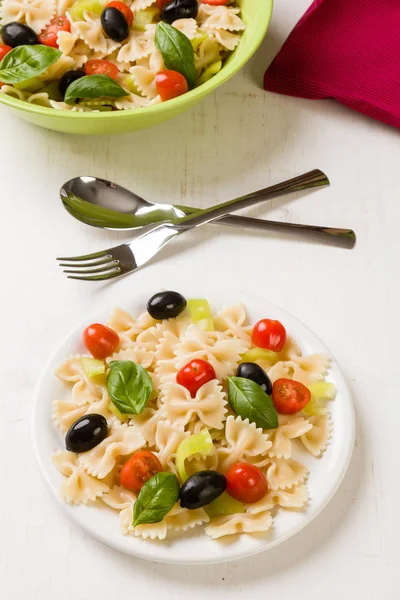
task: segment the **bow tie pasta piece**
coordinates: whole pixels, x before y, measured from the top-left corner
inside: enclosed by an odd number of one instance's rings
[[[89,377],[85,374],[82,359],[89,357],[77,355],[69,358],[65,361],[55,370],[55,374],[60,380],[72,385],[72,399],[77,405],[88,404],[103,398],[105,387],[105,377],[101,375],[94,377]]]
[[[211,520],[209,524],[205,529],[205,533],[214,539],[229,535],[232,535],[240,533],[252,533],[265,532],[269,530],[272,524],[272,517],[270,512],[265,512],[255,515],[244,513],[234,514],[215,518]]]
[[[133,1],[130,7],[131,9],[134,13],[148,8],[151,6],[156,5],[156,0],[133,0]]]
[[[67,15],[71,23],[71,31],[84,41],[88,47],[96,52],[101,52],[105,56],[111,53],[115,50],[120,47],[120,43],[113,40],[105,35],[100,18],[91,18],[90,14],[85,12],[83,21],[73,21],[68,13]]]
[[[151,24],[146,26],[145,31],[137,31],[133,29],[130,32],[129,36],[120,49],[117,57],[118,61],[127,62],[135,62],[136,60],[144,58],[150,55],[156,50],[155,43],[156,24]]]
[[[318,380],[323,379],[329,370],[330,364],[330,357],[324,354],[313,354],[306,357],[295,357],[291,360],[278,362],[267,372],[273,384],[278,378],[289,378],[300,382],[307,386]]]
[[[87,474],[79,463],[78,456],[72,452],[64,451],[66,452],[59,451],[52,455],[52,459],[54,464],[61,474],[66,478],[62,483],[60,490],[60,495],[66,502],[76,504],[86,504],[89,502],[93,502],[98,498],[109,491],[109,487],[103,482]]]
[[[155,357],[155,372],[159,380],[159,385],[162,392],[166,384],[176,382],[176,377],[178,370],[175,365],[176,359],[174,348],[179,341],[179,337],[170,331],[166,331],[164,336],[160,341],[156,348]]]
[[[172,23],[172,26],[180,31],[187,37],[191,40],[195,38],[197,33],[198,27],[196,20],[192,18],[184,18],[176,20]]]
[[[272,442],[272,446],[268,452],[268,457],[285,458],[290,458],[292,453],[291,440],[299,437],[311,430],[313,426],[307,419],[297,415],[288,417],[279,414],[279,427],[273,430],[269,430],[268,433]]]
[[[163,467],[163,469],[176,473],[176,469],[174,463],[177,449],[181,442],[190,435],[190,432],[185,431],[183,426],[179,426],[163,420],[158,422],[156,429],[155,440],[155,445],[157,449],[155,453]]]
[[[148,328],[139,334],[136,339],[136,343],[141,347],[147,348],[146,350],[155,354],[157,347],[168,331],[175,336],[179,340],[180,336],[186,329],[190,321],[185,317],[177,317],[179,318],[159,322],[155,325]],[[145,103],[147,99],[141,98]]]
[[[105,504],[114,509],[119,511],[120,523],[120,527],[123,534],[128,534],[130,526],[132,529],[133,513],[133,506],[136,500],[136,495],[132,492],[120,486],[115,486],[107,493],[102,495],[101,499]]]
[[[108,436],[103,441],[90,451],[80,454],[79,459],[80,463],[89,474],[102,479],[114,468],[118,457],[129,455],[145,445],[145,441],[140,432],[134,425],[120,424],[114,423]]]
[[[227,400],[221,386],[217,380],[212,380],[201,387],[194,398],[191,397],[189,391],[182,386],[176,383],[171,383],[166,386],[164,392],[162,399],[162,408],[166,419],[175,424],[181,426],[185,426],[194,416],[208,427],[216,429],[222,429],[227,409]]]
[[[140,432],[147,444],[151,447],[155,445],[155,438],[156,434],[157,426],[159,422],[162,417],[162,411],[151,407],[146,407],[141,414],[132,416],[131,421]]]
[[[247,325],[247,316],[245,308],[241,302],[224,308],[215,315],[214,320],[215,329],[224,333],[230,337],[243,339],[250,344],[250,338],[252,327]]]
[[[140,345],[136,345],[130,348],[120,350],[116,352],[110,357],[106,359],[108,363],[112,361],[132,361],[138,364],[147,370],[152,366],[154,355],[146,350],[147,349],[139,346]]]
[[[204,30],[221,30],[237,32],[238,31],[244,31],[246,27],[243,21],[239,18],[240,9],[231,7],[221,6],[214,6],[206,4],[201,4],[198,16],[198,21]]]
[[[181,337],[180,341],[175,348],[175,353],[177,357],[176,365],[178,370],[194,359],[202,359],[208,361],[212,365],[219,380],[224,380],[229,376],[234,374],[242,356],[249,347],[249,343],[240,339],[234,339],[223,333],[219,332],[208,332],[200,330],[196,325],[190,325]]]
[[[157,322],[146,312],[139,316],[139,317],[136,321],[129,313],[118,307],[113,310],[111,317],[106,324],[119,335],[120,341],[119,349],[124,349],[133,347],[136,340],[139,334],[148,329],[155,326]]]
[[[76,0],[55,0],[56,6],[56,15],[65,15],[68,10],[72,7]]]
[[[243,420],[240,416],[235,417],[231,415],[226,419],[225,434],[227,443],[227,447],[222,447],[217,449],[219,461],[219,467],[224,473],[234,464],[243,460],[255,459],[257,457],[265,455],[268,452],[272,445],[268,438],[268,435],[263,432],[261,428],[256,428],[255,423],[250,423],[248,419]]]
[[[186,531],[195,527],[209,522],[209,518],[204,509],[198,509],[190,510],[182,508],[178,502],[164,518],[168,530],[179,531]]]
[[[52,413],[53,419],[56,425],[61,432],[65,433],[77,419],[87,414],[100,414],[105,418],[110,426],[116,419],[115,415],[109,410],[109,397],[107,392],[104,388],[101,399],[95,401],[90,404],[80,404],[75,401],[74,398],[65,400],[56,399],[53,403],[53,409]]]
[[[304,482],[308,474],[308,468],[304,465],[293,459],[277,459],[270,459],[270,463],[266,471],[266,475],[269,485],[272,490],[276,490],[290,488]]]
[[[26,24],[38,34],[48,25],[56,13],[56,0],[3,0],[0,4],[0,18],[2,26],[15,21],[21,22]]]
[[[246,511],[251,514],[256,514],[261,513],[267,510],[271,510],[275,506],[279,506],[283,508],[301,508],[309,501],[309,493],[306,485],[299,485],[287,490],[271,490],[259,501],[246,507]]]
[[[207,470],[218,470],[218,455],[215,450],[210,456],[202,456],[198,454],[190,456],[186,461],[185,465],[186,471],[189,476],[194,474],[200,471]]]
[[[208,37],[203,41],[201,42],[195,52],[195,62],[196,74],[198,75],[209,66],[214,63],[218,62],[221,58],[221,47],[216,39],[212,37]]]
[[[315,456],[318,457],[324,452],[328,445],[332,430],[332,424],[328,415],[324,415],[320,416],[314,416],[309,418],[309,421],[312,426],[312,428],[301,436],[301,440],[306,449]]]

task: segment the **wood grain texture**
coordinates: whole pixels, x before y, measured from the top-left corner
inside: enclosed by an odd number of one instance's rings
[[[306,600],[352,598],[395,600],[400,594],[398,567],[399,492],[398,413],[399,268],[398,229],[400,206],[398,197],[399,133],[330,101],[313,102],[267,94],[261,88],[263,71],[310,0],[278,0],[269,34],[259,52],[243,71],[188,114],[150,130],[117,137],[82,138],[48,132],[19,121],[13,114],[1,108],[2,304],[0,447],[2,457],[0,471],[0,585],[8,599],[51,600],[104,600],[111,598],[218,600],[224,592],[230,599],[275,597]],[[33,457],[29,426],[33,389],[49,354],[71,328],[97,308],[139,290],[178,286],[181,277],[212,280],[216,286],[229,286],[265,297],[292,312],[318,333],[339,361],[354,394],[358,421],[357,444],[347,476],[334,499],[306,530],[279,547],[254,558],[227,565],[189,568],[151,564],[124,556],[88,538],[66,519],[49,495]],[[92,251],[124,238],[119,234],[92,229],[72,220],[59,202],[58,189],[64,181],[75,175],[94,174],[119,182],[151,200],[207,206],[317,167],[327,171],[332,187],[254,209],[250,214],[298,222],[354,227],[358,235],[358,246],[351,252],[264,234],[208,227],[192,233],[166,249],[150,267],[111,285],[92,286],[66,280],[56,266],[55,256]]]

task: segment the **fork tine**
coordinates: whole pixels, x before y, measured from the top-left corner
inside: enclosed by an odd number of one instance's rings
[[[112,264],[115,262],[118,267],[119,261],[111,257],[110,258],[103,260],[92,262],[86,262],[80,263],[82,262],[72,263],[59,263],[59,267],[76,268],[82,269],[89,267],[99,267],[103,265],[103,268],[100,270],[105,270],[106,268],[110,268],[115,265]]]
[[[96,253],[72,257],[60,257],[56,258],[56,260],[61,261],[76,261],[89,260],[99,258],[104,258],[108,257],[112,258],[112,256],[108,250],[104,250]]]
[[[68,275],[68,278],[71,279],[89,281],[95,281],[106,280],[114,278],[122,275],[123,274],[121,270],[116,271],[112,272],[101,274],[103,275],[97,275],[85,277],[86,276],[78,276]]]
[[[75,270],[71,270],[65,269],[62,271],[65,273],[70,273],[80,275],[84,275],[94,273],[100,273],[109,272],[113,269],[117,267],[120,272],[119,266],[120,268],[120,264],[119,261],[113,261],[115,262],[108,263],[102,267],[97,268],[93,269]],[[68,266],[76,266],[74,265],[65,265]],[[80,267],[83,265],[75,265]]]

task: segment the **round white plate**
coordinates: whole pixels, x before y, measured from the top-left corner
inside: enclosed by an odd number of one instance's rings
[[[334,360],[328,378],[337,386],[337,397],[330,405],[334,429],[330,443],[322,457],[318,459],[305,452],[298,458],[310,468],[308,483],[310,501],[305,510],[295,511],[279,509],[274,516],[273,527],[266,534],[231,536],[218,541],[206,536],[201,526],[186,534],[174,535],[162,541],[152,541],[124,535],[120,532],[118,513],[99,502],[94,506],[69,506],[58,497],[58,490],[63,478],[53,465],[50,456],[55,450],[64,448],[64,441],[52,422],[52,399],[65,396],[65,387],[53,374],[54,369],[69,355],[86,351],[81,342],[83,328],[90,322],[106,320],[113,307],[102,314],[91,316],[60,345],[48,363],[36,391],[32,427],[35,451],[45,478],[58,501],[70,518],[87,532],[99,540],[123,552],[142,558],[166,563],[199,564],[222,562],[241,558],[260,552],[278,544],[305,527],[326,505],[337,489],[346,471],[351,457],[355,435],[355,417],[351,396],[337,364]],[[304,354],[330,353],[316,335],[290,314],[264,300],[236,291],[226,291],[206,295],[214,310],[239,301],[244,302],[252,324],[264,317],[279,319],[299,344]],[[137,316],[144,311],[150,293],[126,300],[118,299],[118,305]],[[188,297],[201,297],[205,293],[191,288],[178,290]]]

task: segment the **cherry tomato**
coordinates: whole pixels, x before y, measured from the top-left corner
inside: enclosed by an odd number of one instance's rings
[[[57,34],[61,31],[71,32],[71,26],[69,21],[67,17],[63,16],[60,16],[53,19],[46,27],[41,33],[38,38],[39,42],[44,45],[56,48],[58,48]]]
[[[255,324],[252,333],[252,341],[255,346],[275,352],[279,352],[283,349],[287,335],[284,327],[278,320],[262,319]]]
[[[11,46],[4,44],[0,44],[0,62],[4,57],[5,55],[13,49]]]
[[[272,397],[273,402],[278,413],[285,414],[293,414],[299,412],[307,405],[311,398],[311,393],[309,389],[300,382],[288,379],[280,378],[273,384]]]
[[[201,359],[194,359],[188,363],[188,364],[181,368],[176,377],[177,383],[188,389],[192,397],[194,397],[199,389],[206,383],[216,378],[216,374],[214,369],[210,363]]]
[[[95,323],[88,326],[83,333],[83,338],[84,344],[95,359],[103,359],[111,355],[116,349],[119,343],[119,336],[115,331],[108,327],[98,323]]]
[[[84,67],[86,75],[103,74],[108,76],[113,79],[115,79],[119,72],[118,67],[112,63],[106,60],[102,59],[92,59],[87,62]]]
[[[203,3],[206,4],[215,6],[218,5],[226,5],[228,0],[202,0]]]
[[[158,92],[161,97],[162,101],[166,101],[182,95],[188,91],[188,86],[186,78],[180,72],[169,70],[165,70],[158,72],[155,78],[156,87]]]
[[[229,469],[225,475],[227,480],[227,493],[237,500],[246,503],[254,503],[262,499],[268,491],[268,482],[263,472],[257,467],[248,463],[236,463]]]
[[[120,473],[120,484],[124,487],[135,492],[139,492],[143,485],[152,477],[156,474],[162,471],[162,466],[156,455],[147,450],[142,450],[137,453],[124,464]]]
[[[159,8],[161,10],[165,4],[169,3],[169,2],[173,0],[155,0],[157,1],[157,5]]]
[[[120,1],[116,0],[107,4],[105,8],[114,8],[118,10],[122,13],[126,20],[129,27],[131,27],[133,20],[133,13],[131,9],[125,4]]]

